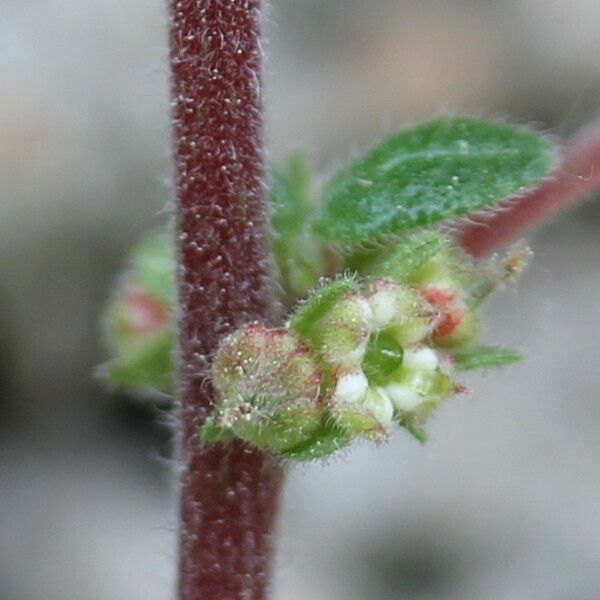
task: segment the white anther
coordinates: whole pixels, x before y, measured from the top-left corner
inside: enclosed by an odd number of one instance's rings
[[[370,304],[364,297],[360,296],[356,296],[352,299],[354,299],[355,304],[358,309],[363,320],[367,323],[372,323],[374,319],[372,308]]]
[[[402,363],[405,368],[412,370],[420,370],[433,371],[437,369],[439,365],[439,359],[437,353],[433,349],[426,347],[421,347],[421,348],[409,350],[410,349],[405,350]]]
[[[373,316],[372,320],[374,328],[384,328],[392,323],[396,314],[397,310],[394,294],[387,290],[383,290],[373,294],[369,299],[369,303]]]
[[[344,375],[339,379],[336,387],[334,396],[335,400],[346,403],[353,403],[362,401],[367,393],[368,389],[368,381],[363,372],[356,372]]]

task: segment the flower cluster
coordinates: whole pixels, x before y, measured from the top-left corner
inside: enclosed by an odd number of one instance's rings
[[[499,268],[494,262],[476,263],[439,229],[453,219],[477,213],[535,185],[549,173],[555,161],[555,150],[548,140],[527,129],[460,116],[439,118],[393,134],[340,170],[326,182],[316,186],[305,155],[295,152],[284,165],[268,170],[269,232],[282,306],[294,307],[284,325],[274,329],[255,322],[235,331],[214,348],[212,378],[215,390],[214,406],[198,433],[207,443],[237,438],[262,449],[290,459],[306,460],[329,455],[356,439],[385,440],[395,422],[424,441],[423,423],[441,402],[465,389],[457,380],[457,372],[502,365],[520,359],[515,351],[479,346],[480,326],[477,307],[502,280],[516,277],[528,260],[528,249],[516,248]],[[175,249],[173,236],[157,235],[141,243],[105,314],[105,337],[112,356],[103,370],[109,383],[132,390],[156,390],[171,397],[177,390],[176,330]]]
[[[157,391],[168,396],[175,392],[176,378],[173,351],[176,341],[176,331],[173,306],[175,301],[174,260],[173,248],[167,235],[161,234],[148,237],[135,250],[128,270],[121,278],[104,315],[103,328],[106,344],[111,349],[112,358],[103,368],[107,378],[113,385],[145,391]]]
[[[507,352],[478,347],[479,321],[475,309],[501,279],[501,274],[489,266],[478,265],[455,248],[446,237],[425,231],[399,243],[396,251],[371,265],[369,276],[359,279],[355,274],[322,283],[281,328],[268,328],[258,323],[248,324],[224,339],[213,362],[213,382],[220,398],[201,435],[209,441],[233,436],[268,451],[303,460],[328,454],[356,439],[385,440],[394,422],[406,428],[421,440],[425,437],[421,427],[440,402],[465,389],[454,380],[462,365],[489,366],[511,361]]]
[[[426,438],[422,426],[440,403],[465,389],[457,380],[458,371],[499,365],[518,360],[516,352],[479,346],[478,304],[504,279],[517,276],[528,259],[527,249],[516,248],[501,266],[477,263],[457,249],[450,239],[435,231],[421,230],[390,245],[360,250],[347,260],[347,273],[332,279],[323,279],[280,328],[271,328],[259,323],[250,323],[225,338],[215,353],[211,375],[218,396],[215,407],[200,432],[205,441],[222,441],[236,437],[272,453],[299,460],[308,460],[332,453],[359,438],[379,442],[387,438],[394,424],[404,427],[422,442]],[[105,333],[114,356],[104,369],[110,381],[115,385],[175,394],[177,374],[175,348],[173,250],[166,235],[151,236],[140,245],[105,314]]]

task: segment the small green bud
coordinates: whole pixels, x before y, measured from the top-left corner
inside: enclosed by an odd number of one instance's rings
[[[386,331],[395,338],[400,345],[417,343],[429,336],[435,326],[438,312],[411,287],[388,279],[379,279],[371,282],[368,300],[373,316],[373,324],[376,329]]]
[[[372,329],[371,325],[373,317],[369,303],[360,294],[351,294],[335,303],[321,321],[315,325],[320,352],[324,359],[337,369],[346,372],[360,368]]]
[[[307,348],[295,334],[285,329],[270,329],[256,322],[239,329],[223,341],[216,355],[212,369],[213,381],[220,397],[210,421],[210,427],[216,426],[232,432],[249,443],[269,451],[282,452],[289,450],[309,440],[320,427],[323,409],[320,397],[321,372],[318,365]]]

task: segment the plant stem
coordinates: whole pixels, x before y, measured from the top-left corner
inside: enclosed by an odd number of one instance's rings
[[[526,229],[539,223],[591,193],[600,186],[600,124],[590,126],[568,143],[565,149],[562,162],[551,178],[545,181],[521,198],[510,200],[502,210],[483,215],[461,228],[457,238],[459,244],[474,256],[478,257],[486,254],[514,239]]]
[[[268,457],[239,443],[202,445],[196,432],[210,410],[214,393],[209,380],[211,358],[222,336],[254,318],[271,323],[274,313],[269,273],[270,267],[264,206],[259,32],[260,0],[169,0],[170,34],[179,251],[179,288],[181,367],[181,439],[184,468],[182,477],[179,600],[264,600],[268,578],[272,536],[282,472]]]

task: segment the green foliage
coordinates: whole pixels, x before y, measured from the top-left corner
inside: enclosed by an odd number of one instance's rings
[[[520,360],[518,352],[479,345],[478,305],[504,280],[510,280],[527,265],[528,249],[516,248],[501,267],[476,263],[433,225],[483,209],[534,184],[549,171],[554,156],[549,143],[531,132],[507,125],[468,118],[442,118],[394,135],[333,177],[324,190],[320,204],[315,196],[307,163],[302,154],[293,154],[283,168],[270,170],[271,242],[280,277],[283,304],[296,307],[287,317],[286,327],[272,328],[257,322],[244,325],[226,337],[215,351],[211,378],[216,391],[215,408],[198,433],[205,442],[224,442],[236,438],[290,460],[308,461],[328,456],[358,439],[385,440],[395,422],[424,444],[427,436],[422,426],[439,404],[454,395],[461,386],[455,383],[456,372],[500,366]],[[175,348],[175,250],[168,234],[150,236],[135,249],[129,269],[105,313],[105,338],[113,356],[104,370],[112,385],[173,394],[176,387]]]
[[[479,347],[468,351],[455,353],[454,358],[456,369],[460,371],[467,371],[502,366],[520,361],[522,357],[518,352],[507,349],[492,347]]]
[[[312,439],[305,443],[283,453],[283,457],[292,460],[300,462],[307,462],[328,456],[349,445],[352,441],[352,437],[335,423],[330,417],[324,416],[321,428],[315,433]]]
[[[359,285],[355,278],[351,277],[340,277],[332,281],[324,281],[309,297],[298,309],[292,316],[289,321],[289,327],[305,339],[311,340],[316,335],[315,326],[332,308],[339,300],[350,293],[359,289]]]
[[[402,238],[387,252],[385,258],[374,270],[374,275],[399,281],[406,281],[435,256],[448,244],[448,240],[438,232],[425,230],[417,232]]]
[[[554,156],[551,143],[528,131],[508,125],[465,117],[445,117],[404,131],[391,137],[337,174],[325,188],[319,213],[313,229],[329,241],[353,243],[401,233],[411,228],[426,226],[483,209],[535,184],[550,171]]]
[[[200,436],[203,441],[208,442],[222,442],[229,441],[235,438],[235,434],[231,430],[220,427],[214,423],[212,418],[208,418],[200,430]]]
[[[291,155],[283,169],[272,167],[269,173],[272,234],[272,249],[281,279],[282,288],[291,300],[304,296],[317,282],[322,270],[323,256],[322,246],[310,235],[309,222],[314,210],[313,200],[311,196],[311,183],[310,172],[304,155],[298,152]]]
[[[269,173],[270,180],[271,222],[277,238],[295,237],[302,232],[313,209],[311,198],[311,176],[305,154],[296,151],[289,158],[283,169],[271,166]]]

